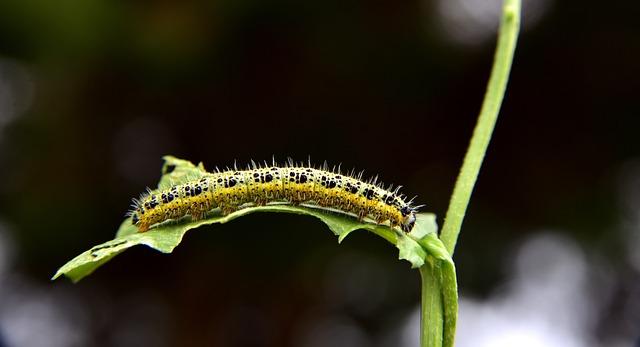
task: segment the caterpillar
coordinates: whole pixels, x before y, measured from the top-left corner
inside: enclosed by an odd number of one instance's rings
[[[193,221],[203,219],[209,211],[218,207],[224,216],[248,205],[262,206],[270,203],[309,204],[356,216],[360,221],[367,217],[379,224],[389,223],[392,228],[399,226],[404,232],[410,232],[415,224],[417,209],[423,206],[412,206],[412,200],[406,201],[404,195],[399,193],[400,186],[384,188],[383,184],[377,182],[377,177],[366,181],[362,181],[362,173],[344,175],[340,173],[340,168],[329,170],[326,163],[318,169],[311,165],[295,164],[290,160],[287,165],[256,165],[252,160],[252,165],[243,170],[231,169],[206,173],[202,177],[153,192],[149,191],[141,195],[139,199],[133,199],[132,210],[127,214],[140,233],[147,231],[153,226],[168,220],[176,220],[189,215]]]

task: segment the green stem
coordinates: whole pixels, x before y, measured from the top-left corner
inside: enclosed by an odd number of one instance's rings
[[[455,185],[441,234],[441,239],[449,252],[453,254],[464,216],[487,148],[490,141],[506,88],[516,45],[520,21],[520,0],[505,0],[493,67],[478,120],[471,139],[462,167]]]
[[[436,260],[432,263],[426,264],[419,269],[423,283],[422,290],[421,319],[421,346],[453,347],[454,343],[457,317],[458,301],[457,285],[454,265],[452,261],[442,261]]]
[[[420,267],[419,269],[422,281],[421,300],[421,336],[420,340],[421,346],[437,347],[441,347],[443,342],[443,329],[444,325],[443,316],[443,302],[441,294],[441,287],[440,272],[436,265],[437,261],[429,257],[431,261]]]
[[[422,280],[421,335],[420,341],[422,347],[450,347],[454,345],[455,329],[457,317],[457,284],[454,264],[451,259],[470,198],[495,125],[507,85],[520,25],[520,0],[505,0],[494,61],[483,104],[460,173],[456,182],[440,238],[442,247],[433,242],[421,242],[423,246],[431,245],[435,251],[448,253],[435,258],[429,255],[420,270]]]
[[[437,346],[452,347],[454,343],[458,305],[458,296],[455,266],[444,245],[435,234],[428,234],[416,241],[426,250],[428,255],[424,265],[420,267],[422,282],[421,339],[421,346]]]
[[[455,266],[452,260],[449,257],[449,261],[440,261],[441,269],[441,281],[442,299],[444,303],[444,329],[443,346],[448,347],[452,347],[454,344],[457,321],[458,307],[458,293]]]

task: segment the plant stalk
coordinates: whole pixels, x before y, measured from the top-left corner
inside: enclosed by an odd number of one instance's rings
[[[504,0],[503,11],[494,61],[486,92],[479,116],[451,198],[440,237],[451,255],[453,254],[464,216],[483,160],[498,116],[508,81],[520,26],[520,0]]]
[[[503,10],[494,62],[480,113],[450,201],[440,238],[450,256],[453,254],[460,230],[479,171],[492,135],[504,96],[509,76],[519,32],[521,0],[504,0]],[[450,347],[454,345],[455,327],[457,316],[457,288],[454,265],[450,257],[448,262],[428,256],[420,271],[422,281],[421,328],[420,342],[422,347]]]
[[[443,347],[443,333],[444,323],[443,312],[444,310],[442,296],[439,294],[442,292],[440,276],[440,272],[436,265],[437,261],[432,258],[419,268],[422,282],[421,299],[421,319],[420,326],[421,332],[420,341],[420,345],[424,347]]]

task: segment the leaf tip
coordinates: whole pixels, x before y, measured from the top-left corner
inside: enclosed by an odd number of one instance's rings
[[[60,269],[51,277],[50,281],[54,281],[63,276],[68,278],[74,284],[78,282],[87,275],[77,275],[73,276],[73,275],[65,271],[65,270]]]
[[[338,243],[341,244],[346,238],[350,233],[351,232],[344,232],[338,235]]]

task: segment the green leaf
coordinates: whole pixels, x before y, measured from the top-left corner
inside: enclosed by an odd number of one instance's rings
[[[189,161],[181,159],[168,155],[163,157],[165,162],[162,168],[162,176],[158,184],[158,190],[164,190],[170,188],[171,186],[200,178],[208,173],[205,169],[203,164],[199,163],[197,167]]]
[[[102,265],[118,254],[133,246],[144,245],[164,253],[170,253],[181,242],[186,231],[205,225],[228,222],[239,217],[256,212],[274,212],[299,214],[313,216],[325,223],[338,238],[339,243],[345,239],[352,231],[362,229],[370,231],[395,245],[399,250],[399,258],[409,261],[414,269],[423,265],[427,252],[420,243],[425,238],[435,237],[437,230],[435,215],[427,213],[418,214],[416,224],[412,232],[408,234],[392,228],[368,222],[360,222],[352,216],[310,205],[293,206],[284,204],[272,204],[265,206],[253,206],[244,208],[222,217],[218,210],[214,210],[203,220],[191,221],[189,217],[159,225],[144,233],[138,233],[136,228],[128,218],[122,223],[114,239],[96,246],[82,253],[61,267],[53,277],[55,279],[63,275],[76,282],[90,274]],[[195,179],[207,174],[202,164],[196,166],[188,161],[166,155],[163,175],[158,186],[161,189]]]

